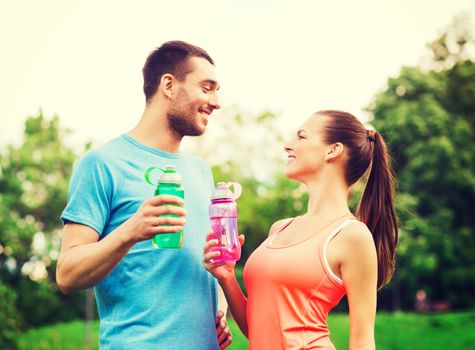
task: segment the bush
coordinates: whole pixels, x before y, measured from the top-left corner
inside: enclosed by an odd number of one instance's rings
[[[16,341],[20,333],[20,319],[16,307],[16,296],[15,292],[2,283],[0,283],[0,298],[2,305],[0,308],[0,348],[4,350],[16,350],[17,346]]]

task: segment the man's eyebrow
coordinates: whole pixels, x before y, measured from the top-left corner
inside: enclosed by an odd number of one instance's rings
[[[207,80],[203,80],[202,83],[207,83],[216,87],[216,90],[219,90],[220,88],[219,83],[217,81],[210,79],[205,79]]]

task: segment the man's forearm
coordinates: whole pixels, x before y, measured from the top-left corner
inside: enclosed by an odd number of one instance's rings
[[[128,252],[134,243],[124,239],[119,227],[108,235],[102,240],[69,248],[58,261],[57,270],[57,282],[60,288],[66,295],[76,291],[94,286],[107,277],[114,268]]]

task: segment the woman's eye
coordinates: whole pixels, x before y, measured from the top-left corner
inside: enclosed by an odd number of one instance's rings
[[[202,90],[206,93],[211,91],[211,88],[210,88],[206,86],[202,86]]]

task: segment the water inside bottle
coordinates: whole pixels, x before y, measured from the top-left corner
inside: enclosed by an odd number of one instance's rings
[[[238,238],[236,221],[236,217],[211,217],[211,227],[213,234],[212,239],[218,239],[218,245],[213,247],[210,251],[220,251],[221,255],[212,260],[216,262],[225,261],[235,261],[239,260],[240,256],[240,246]]]

